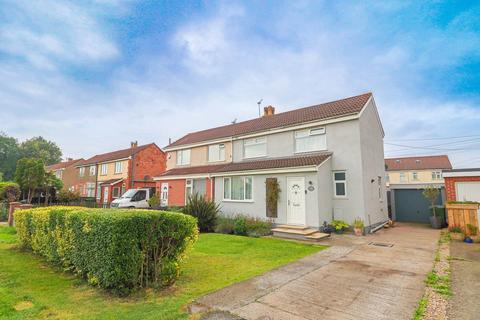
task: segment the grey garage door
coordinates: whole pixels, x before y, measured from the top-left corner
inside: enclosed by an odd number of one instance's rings
[[[429,222],[430,215],[429,210],[430,204],[428,200],[423,197],[422,193],[424,189],[394,189],[395,205],[395,218],[397,221],[414,222]],[[440,195],[437,201],[437,205],[442,205],[442,200]]]

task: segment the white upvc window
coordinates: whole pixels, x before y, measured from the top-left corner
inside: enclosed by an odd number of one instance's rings
[[[107,164],[105,163],[103,164],[101,164],[101,175],[107,175],[108,171]]]
[[[115,174],[117,174],[122,173],[123,169],[123,163],[120,161],[116,162],[115,163],[115,172],[114,170]]]
[[[225,145],[223,144],[218,144],[214,145],[209,145],[208,148],[208,161],[210,162],[225,161]]]
[[[84,176],[85,172],[85,167],[80,167],[79,170],[79,176],[82,177]]]
[[[326,136],[325,132],[326,132],[324,127],[317,128],[297,131],[295,133],[295,152],[297,153],[319,151],[327,149],[326,144]]]
[[[177,153],[177,165],[186,165],[190,164],[190,156],[191,150],[189,149],[185,149],[183,150],[178,150]]]
[[[404,172],[400,172],[399,176],[400,174],[400,182],[406,182],[406,177]]]
[[[244,140],[244,158],[249,158],[262,157],[267,155],[267,151],[266,144],[267,146],[266,137],[258,137],[256,138],[248,139]]]
[[[95,183],[88,182],[86,185],[86,192],[87,197],[94,197],[95,195]]]
[[[56,170],[55,173],[56,178],[61,179],[62,179],[62,170]]]
[[[98,199],[101,199],[101,192],[102,188],[100,184],[98,185],[97,186],[96,198]]]
[[[432,180],[441,180],[442,178],[442,172],[438,171],[433,171],[432,174]]]
[[[382,181],[382,177],[380,176],[378,176],[378,192],[379,200],[382,201],[383,201],[383,194]]]
[[[224,177],[223,181],[224,191],[223,200],[232,201],[253,201],[253,178],[250,176],[234,176],[232,177]]]
[[[201,196],[205,196],[206,194],[206,179],[204,178],[198,178],[196,179],[186,179],[185,194],[185,201],[187,202],[189,197],[193,194],[197,194]]]
[[[417,181],[418,179],[418,173],[417,172],[413,172],[412,175],[412,180]]]
[[[346,171],[337,171],[333,173],[334,187],[334,193],[335,197],[339,198],[343,198],[347,197],[347,188]]]
[[[94,176],[96,173],[96,165],[93,165],[89,167],[89,172],[90,176]]]

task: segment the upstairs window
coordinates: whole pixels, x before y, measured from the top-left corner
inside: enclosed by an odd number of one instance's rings
[[[90,166],[89,168],[89,172],[90,176],[94,176],[96,173],[96,166]]]
[[[438,171],[433,171],[432,174],[432,180],[441,180],[442,178],[442,172]]]
[[[117,162],[115,162],[115,174],[117,174],[122,173],[123,167],[123,163],[119,161]]]
[[[406,182],[406,179],[405,174],[406,173],[402,172],[400,174],[400,182]]]
[[[326,150],[326,140],[325,127],[310,129],[298,131],[295,132],[295,153],[310,152],[317,151]]]
[[[338,171],[333,173],[334,183],[334,187],[335,197],[342,198],[347,196],[347,191],[346,172],[344,171]]]
[[[262,157],[267,155],[266,144],[266,137],[260,137],[256,138],[248,139],[244,140],[244,158],[249,158]]]
[[[418,173],[417,172],[413,172],[412,175],[412,179],[415,181],[419,180],[418,179]]]
[[[107,175],[108,170],[107,168],[107,164],[102,164],[101,167],[101,175]]]
[[[225,145],[223,144],[215,144],[217,145],[212,145],[208,146],[208,161],[210,162],[225,161]]]
[[[85,167],[80,167],[79,170],[79,176],[82,177],[84,176],[85,172]]]
[[[177,165],[186,165],[190,164],[190,149],[185,149],[183,150],[178,150],[177,153]]]

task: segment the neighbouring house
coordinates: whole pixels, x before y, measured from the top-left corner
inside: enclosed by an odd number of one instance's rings
[[[75,166],[79,163],[85,159],[77,159],[67,158],[66,160],[52,165],[46,166],[45,170],[48,172],[53,172],[57,178],[63,182],[63,190],[72,190],[76,183],[77,179],[76,169]]]
[[[155,187],[155,181],[153,181],[153,177],[161,174],[165,171],[166,161],[164,152],[154,143],[138,146],[137,142],[132,142],[130,148],[115,151],[94,156],[81,162],[77,167],[78,184],[76,188],[83,197],[96,197],[98,202],[106,204],[119,197],[127,190],[134,188],[151,187]]]
[[[445,170],[443,174],[445,181],[445,186],[447,201],[471,201],[480,202],[480,168],[467,168],[463,169],[457,169]]]
[[[383,143],[384,133],[372,93],[275,114],[275,107],[269,106],[264,108],[264,115],[258,118],[188,134],[167,146],[167,171],[155,178],[164,205],[183,206],[190,194],[196,192],[216,201],[225,215],[243,214],[260,218],[270,218],[277,224],[308,226],[317,228],[336,219],[344,220],[350,223],[356,218],[364,219],[367,230],[388,220],[385,184],[384,180],[385,174]],[[266,201],[267,193],[279,195],[278,202]],[[277,194],[274,189],[281,190]]]
[[[389,210],[392,219],[399,221],[422,222],[429,222],[430,210],[430,202],[423,195],[424,187],[431,186],[439,189],[441,193],[437,201],[437,205],[443,205],[445,198],[445,185],[443,175],[444,170],[452,169],[452,166],[447,155],[437,155],[433,156],[422,156],[391,158],[385,159],[387,190],[388,190]]]

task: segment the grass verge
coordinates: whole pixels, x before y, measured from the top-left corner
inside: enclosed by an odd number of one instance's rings
[[[199,239],[182,268],[182,273],[175,285],[167,289],[142,291],[124,299],[111,296],[100,290],[89,286],[83,281],[67,273],[54,269],[38,256],[16,249],[16,236],[14,228],[0,227],[0,319],[161,319],[187,319],[188,317],[183,307],[195,298],[229,285],[255,276],[324,249],[324,246],[309,245],[269,238],[252,238],[219,234],[201,234]]]

